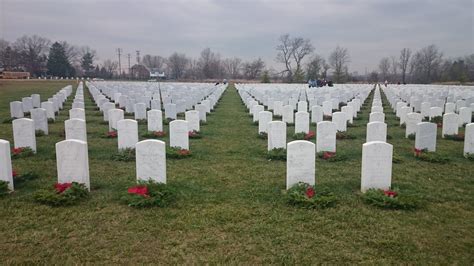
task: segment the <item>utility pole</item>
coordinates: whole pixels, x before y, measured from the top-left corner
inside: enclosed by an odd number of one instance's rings
[[[129,52],[128,54],[128,71],[129,79],[131,79],[131,71],[130,62],[131,56]]]
[[[122,50],[123,49],[119,48],[117,50],[118,57],[119,69],[119,78],[120,78],[122,74],[121,67],[121,56]]]

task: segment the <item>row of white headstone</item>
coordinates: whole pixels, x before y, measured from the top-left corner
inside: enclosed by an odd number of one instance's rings
[[[87,142],[74,139],[70,139],[56,143],[56,158],[58,183],[66,183],[75,182],[84,184],[90,190],[90,179],[89,168],[88,147]],[[166,150],[164,141],[154,140],[145,140],[136,143],[134,147],[136,152],[136,174],[137,180],[150,180],[161,183],[166,183]],[[14,191],[14,184],[9,142],[5,140],[0,140],[0,181],[6,181],[10,190]]]
[[[36,153],[36,138],[35,134],[38,130],[43,132],[45,135],[49,135],[48,119],[52,119],[55,120],[55,115],[59,110],[63,109],[63,105],[72,92],[72,86],[69,85],[63,88],[46,102],[40,102],[40,94],[34,94],[30,97],[24,97],[21,102],[19,101],[10,102],[10,108],[11,116],[14,120],[12,122],[14,145],[15,148],[30,148]],[[24,118],[25,113],[30,113],[32,118]]]

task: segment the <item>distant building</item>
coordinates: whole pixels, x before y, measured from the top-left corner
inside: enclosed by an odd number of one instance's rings
[[[136,64],[131,67],[130,73],[132,79],[166,79],[166,77],[165,72],[159,72],[159,69],[154,68],[150,69],[144,65],[140,64]]]
[[[159,69],[155,68],[151,68],[153,69],[150,69],[150,78],[153,79],[166,79],[166,77],[165,72],[161,72],[160,74]]]
[[[147,79],[150,77],[150,73],[147,67],[143,65],[139,64],[136,64],[132,66],[130,71],[130,75],[132,79]]]

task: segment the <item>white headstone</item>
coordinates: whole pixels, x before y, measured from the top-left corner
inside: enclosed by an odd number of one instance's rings
[[[185,120],[189,122],[188,123],[189,131],[195,131],[199,132],[200,130],[200,125],[199,112],[197,111],[191,110],[193,111],[186,111],[185,114]]]
[[[295,134],[298,133],[309,133],[309,113],[308,113],[304,111],[298,111],[295,115]]]
[[[207,118],[206,117],[207,112],[206,111],[206,106],[205,106],[201,104],[197,104],[195,107],[195,110],[199,112],[200,121],[205,122],[206,122]]]
[[[39,108],[40,106],[41,101],[40,99],[40,95],[38,94],[33,94],[31,95],[32,103],[33,107],[35,108]]]
[[[347,121],[346,114],[342,112],[336,112],[332,114],[332,121],[336,126],[336,130],[340,132],[345,132],[347,129]]]
[[[471,108],[467,107],[460,107],[459,110],[459,126],[463,126],[462,125],[471,123],[472,117],[472,112]]]
[[[23,97],[22,100],[23,112],[28,113],[26,112],[30,112],[33,108],[32,98],[30,97]]]
[[[43,131],[45,135],[48,135],[49,134],[48,127],[48,123],[46,115],[46,110],[42,108],[36,108],[31,110],[31,117],[34,122],[35,126],[35,130],[39,130]]]
[[[10,110],[11,118],[22,118],[24,117],[23,108],[22,102],[18,101],[12,101],[14,102],[10,102]]]
[[[438,107],[431,107],[430,110],[430,122],[432,118],[437,117],[442,117],[443,113],[442,115],[442,108]]]
[[[273,121],[268,123],[268,143],[267,147],[269,151],[276,148],[286,148],[286,134],[287,136],[286,127],[286,123],[281,121]]]
[[[87,142],[87,136],[86,123],[84,120],[75,118],[74,119],[70,119],[65,121],[65,130],[66,140],[70,139],[74,139],[81,140],[85,142]]]
[[[410,113],[406,115],[406,129],[405,136],[407,139],[409,135],[412,134],[416,134],[416,130],[417,124],[422,122],[422,115],[418,113]]]
[[[74,108],[69,110],[69,119],[79,119],[86,120],[85,111],[84,109]]]
[[[259,114],[259,121],[258,132],[260,133],[264,132],[265,133],[269,132],[267,131],[268,123],[271,122],[273,117],[271,112],[267,111],[261,111]]]
[[[75,182],[83,184],[90,190],[89,171],[88,150],[87,143],[83,141],[79,140],[72,139],[70,140],[66,140],[56,143],[56,157],[57,163],[58,183],[66,183]]]
[[[147,129],[149,132],[162,131],[163,131],[162,112],[161,110],[151,109],[153,110],[148,111],[147,114]]]
[[[443,136],[443,139],[445,135],[454,135],[458,134],[458,125],[459,127],[458,120],[459,118],[457,114],[453,113],[448,113],[443,115],[442,138]]]
[[[135,120],[145,120],[146,118],[146,104],[144,103],[136,103],[134,106],[134,112]]]
[[[166,184],[166,146],[165,142],[157,140],[144,140],[136,144],[136,168],[137,180],[140,181],[141,180],[146,181],[150,180],[158,183],[162,183]],[[151,110],[154,111],[159,111],[157,110]]]
[[[387,130],[387,124],[383,122],[375,121],[376,122],[371,122],[367,124],[366,138],[366,142],[377,141],[379,141],[386,142]]]
[[[102,104],[103,117],[103,121],[107,122],[109,121],[108,116],[108,110],[113,109],[115,108],[115,104],[110,102],[104,102],[106,103]]]
[[[165,104],[165,119],[170,118],[168,119],[173,119],[173,120],[177,119],[177,113],[176,104],[168,103],[170,104]]]
[[[363,144],[362,155],[361,190],[364,194],[370,188],[387,190],[391,188],[392,165],[393,146],[385,142],[377,141],[374,141]]]
[[[314,106],[313,105],[311,112],[311,122],[316,124],[322,121],[323,121],[323,108],[320,106],[316,106],[318,105]]]
[[[353,108],[350,106],[344,106],[341,108],[341,112],[345,113],[346,115],[347,122],[351,124],[353,123]]]
[[[13,120],[12,125],[13,127],[14,145],[15,148],[22,148],[27,147],[31,148],[36,153],[36,141],[34,121],[31,119],[26,118],[17,119]]]
[[[258,122],[259,114],[259,112],[264,111],[264,107],[263,105],[259,105],[257,104],[252,106],[253,122]]]
[[[332,122],[326,121],[322,121],[317,124],[316,140],[317,148],[316,146],[317,152],[327,151],[330,152],[336,152],[336,125]]]
[[[315,147],[314,143],[307,141],[302,140],[293,141],[287,144],[287,175],[286,188],[288,189],[299,182],[307,183],[311,185],[315,185]]]
[[[474,123],[469,123],[471,124],[466,125],[465,133],[464,148],[464,153],[463,151],[464,156],[470,155],[474,155]]]
[[[188,122],[184,120],[175,120],[169,123],[170,139],[170,147],[174,147],[189,150],[189,131]]]
[[[290,105],[285,105],[284,107],[283,105],[282,117],[282,121],[289,124],[293,124],[294,122],[294,110],[292,106]]]
[[[10,145],[9,141],[4,140],[0,139],[0,181],[3,181],[8,182],[8,186],[9,190],[13,191],[14,190],[14,186],[12,172],[12,167],[10,149]]]
[[[436,150],[437,125],[435,123],[423,122],[422,122],[417,124],[416,128],[415,147],[416,149],[420,149],[421,150],[426,149],[431,152],[435,152]]]
[[[124,119],[124,112],[123,110],[114,108],[115,109],[110,109],[108,110],[109,126],[109,131],[116,130],[117,130],[117,122],[123,119]]]
[[[134,149],[136,144],[138,141],[138,125],[137,121],[129,119],[122,119],[124,120],[119,120],[117,123],[117,129],[118,149],[120,150],[130,148]]]
[[[385,122],[385,114],[380,112],[373,112],[375,113],[370,113],[369,118],[369,122]]]
[[[48,101],[49,102],[42,102],[40,107],[46,110],[46,113],[47,119],[51,119],[55,120],[55,112],[53,103]]]

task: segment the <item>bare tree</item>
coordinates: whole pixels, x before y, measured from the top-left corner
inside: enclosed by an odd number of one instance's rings
[[[46,54],[49,50],[50,41],[47,39],[36,35],[30,36],[25,35],[17,39],[14,44],[14,48],[18,53],[21,59],[23,65],[27,71],[36,76],[40,75],[46,72],[46,61],[47,57]]]
[[[399,61],[402,77],[402,82],[405,83],[406,83],[406,75],[408,68],[409,61],[411,56],[411,50],[408,48],[403,48],[400,53]]]
[[[442,61],[442,54],[435,45],[430,45],[423,48],[415,54],[412,60],[410,67],[411,67],[410,71],[413,78],[415,82],[427,83],[431,83],[439,77],[440,68]]]
[[[108,59],[103,62],[103,67],[107,73],[108,76],[111,77],[112,77],[116,70],[117,70],[118,66],[118,62]]]
[[[265,64],[261,58],[259,58],[251,62],[244,63],[243,68],[244,75],[246,79],[249,79],[254,80],[260,77],[264,68],[265,68]]]
[[[201,71],[203,78],[209,79],[214,78],[221,76],[222,72],[221,62],[220,57],[220,55],[218,54],[213,53],[210,48],[205,48],[201,53],[201,55],[198,61],[198,65],[201,70]]]
[[[185,73],[189,60],[186,56],[185,54],[179,54],[175,52],[168,58],[167,63],[167,64],[171,78],[175,79],[179,79],[183,77]]]
[[[318,55],[314,55],[310,61],[307,65],[306,72],[307,79],[316,79],[322,76],[323,69],[326,64],[325,59],[322,57]]]
[[[236,57],[232,58],[228,58],[223,61],[223,66],[227,75],[231,78],[236,78],[239,76],[241,68],[242,62],[243,61],[239,58]]]
[[[387,57],[385,57],[381,59],[379,64],[379,68],[382,80],[386,80],[389,78],[389,74],[391,63],[389,58]]]
[[[334,81],[339,83],[345,81],[347,75],[348,69],[347,65],[350,61],[350,57],[347,49],[337,46],[335,50],[333,51],[329,57],[329,61],[330,65],[333,69]]]
[[[165,62],[165,60],[163,57],[159,56],[154,56],[147,54],[148,55],[144,55],[141,61],[147,67],[151,69],[157,69],[160,71],[162,70]]]
[[[279,41],[280,42],[275,49],[278,51],[276,61],[285,64],[285,71],[287,78],[290,82],[294,81],[296,75],[297,79],[301,79],[303,74],[302,63],[303,59],[314,51],[314,48],[311,43],[309,39],[304,39],[300,37],[292,38],[287,34],[280,36]]]
[[[397,79],[398,72],[398,68],[399,64],[397,58],[395,56],[391,56],[390,58],[391,62],[391,67],[390,69],[392,77],[392,80],[397,80],[398,78]]]

